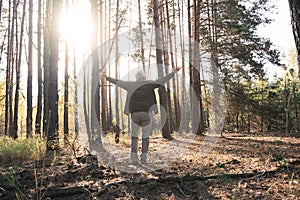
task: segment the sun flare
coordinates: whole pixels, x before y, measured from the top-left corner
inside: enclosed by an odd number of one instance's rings
[[[90,9],[88,1],[84,0],[80,0],[75,3],[76,4],[68,7],[69,8],[64,7],[62,11],[60,25],[61,36],[61,40],[65,42],[68,42],[68,44],[73,45],[78,53],[82,53],[84,54],[88,49],[90,43],[89,40],[91,33],[91,22]]]

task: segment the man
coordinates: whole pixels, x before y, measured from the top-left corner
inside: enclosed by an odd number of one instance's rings
[[[138,149],[138,140],[140,136],[140,127],[142,130],[142,146],[141,163],[146,164],[147,156],[149,145],[149,137],[151,133],[151,118],[149,113],[152,106],[157,104],[154,90],[159,87],[163,85],[172,78],[175,76],[173,75],[181,69],[179,68],[175,68],[174,71],[169,74],[154,81],[145,79],[145,73],[141,70],[136,73],[136,81],[124,81],[116,79],[109,77],[106,78],[106,80],[126,90],[127,94],[124,113],[131,115],[131,124],[132,128],[131,139],[131,150],[130,155],[133,165],[138,165],[138,157],[137,153]],[[157,113],[157,108],[153,111]]]

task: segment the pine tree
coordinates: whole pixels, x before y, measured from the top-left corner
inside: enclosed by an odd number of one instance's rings
[[[58,119],[59,121],[58,108],[58,102],[59,98],[58,93],[58,64],[59,56],[58,58],[59,46],[59,39],[60,35],[59,30],[59,20],[61,12],[62,4],[62,0],[52,0],[53,6],[51,15],[52,19],[51,19],[50,44],[50,58],[49,79],[48,96],[49,116],[49,127],[47,149],[55,149],[59,148],[59,140],[58,136],[59,132],[59,126]]]
[[[299,67],[298,74],[300,80],[300,2],[297,0],[289,0],[289,1],[291,16],[292,25],[294,37],[296,45],[296,47],[298,54],[298,69]]]
[[[35,132],[41,136],[41,128],[42,110],[42,100],[43,96],[42,73],[42,31],[42,1],[38,1],[38,13],[37,32],[37,55],[38,81],[38,90],[37,105],[37,109],[35,123]]]
[[[29,30],[28,49],[28,68],[27,87],[27,108],[26,127],[26,131],[27,137],[31,136],[32,134],[32,74],[33,48],[33,0],[29,0]]]

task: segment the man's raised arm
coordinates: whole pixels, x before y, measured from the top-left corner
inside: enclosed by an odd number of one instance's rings
[[[170,79],[174,77],[175,73],[176,73],[182,68],[177,67],[173,69],[173,72],[169,73],[169,74],[158,79],[157,80],[156,82],[159,84],[163,84],[170,80]]]
[[[117,84],[119,81],[120,80],[109,77],[106,77],[106,80],[114,84]]]

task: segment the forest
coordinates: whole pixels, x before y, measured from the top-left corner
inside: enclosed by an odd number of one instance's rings
[[[277,0],[52,0],[0,0],[0,92],[0,199],[202,199],[297,199],[300,195],[300,1],[287,0],[294,44],[287,52],[280,48],[267,36],[258,33],[261,27],[274,23],[273,14],[282,8],[277,6]]]

